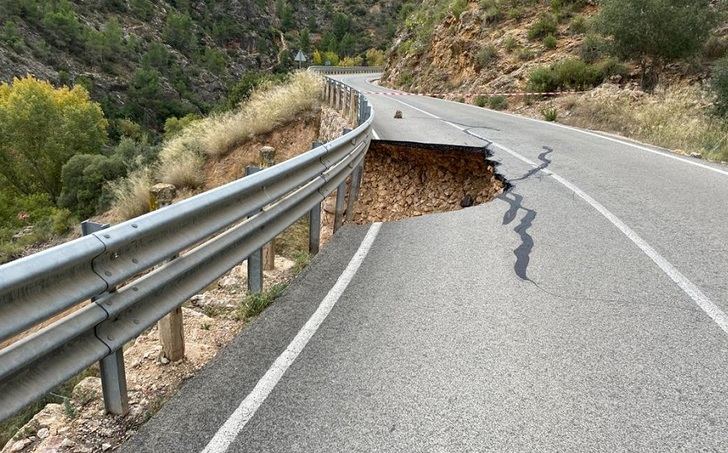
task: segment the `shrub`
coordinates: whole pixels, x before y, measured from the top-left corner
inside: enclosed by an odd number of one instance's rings
[[[582,15],[576,15],[572,20],[569,26],[569,31],[573,34],[582,34],[587,32],[588,28],[588,23],[586,18]]]
[[[556,48],[558,42],[556,37],[553,35],[549,35],[545,37],[544,37],[543,41],[544,47],[548,49],[552,49]]]
[[[556,121],[558,116],[558,112],[556,108],[551,107],[549,108],[545,108],[541,110],[542,115],[545,121],[554,122]]]
[[[725,56],[728,49],[728,41],[724,38],[719,37],[715,36],[711,36],[705,44],[703,50],[703,56],[711,60],[715,60]]]
[[[508,108],[508,98],[504,96],[500,95],[490,96],[488,103],[489,107],[494,110],[504,110]]]
[[[158,147],[150,144],[146,136],[142,136],[137,140],[126,137],[122,138],[113,150],[112,157],[124,163],[127,170],[131,171],[152,165],[157,159],[159,150]]]
[[[557,90],[559,86],[554,73],[550,68],[541,67],[535,69],[529,74],[528,87],[528,91],[535,92],[551,92]]]
[[[479,107],[485,107],[485,106],[487,103],[487,98],[488,97],[479,95],[474,98],[474,104]]]
[[[120,159],[99,155],[80,154],[73,157],[63,166],[62,175],[63,189],[59,198],[59,206],[67,208],[82,218],[90,217],[103,207],[102,192],[105,182],[124,176],[126,172],[126,167]]]
[[[728,118],[728,57],[725,57],[717,61],[713,67],[711,82],[711,87],[715,96],[714,111],[717,115],[724,118]]]
[[[87,91],[81,87],[55,89],[47,82],[43,82],[31,77],[16,79],[10,84],[0,84],[0,172],[11,185],[22,194],[42,192],[55,198],[61,193],[61,168],[75,154],[94,154],[99,152],[107,137],[107,122],[99,105],[91,101]]]
[[[534,52],[528,49],[523,48],[519,51],[517,56],[520,61],[527,61],[532,60],[535,56]]]
[[[489,64],[496,60],[498,56],[496,47],[492,45],[485,45],[478,53],[476,59],[479,68],[485,68]]]
[[[547,15],[543,15],[528,29],[528,38],[532,40],[544,38],[545,36],[557,33],[557,25],[555,19],[551,16]]]
[[[174,116],[167,118],[164,125],[164,139],[169,140],[180,134],[185,129],[196,121],[201,119],[199,115],[193,114],[189,114],[181,118],[174,117]]]
[[[596,68],[577,58],[568,58],[555,63],[552,67],[559,88],[563,88],[579,90],[594,86],[602,81],[602,75],[597,72]]]
[[[366,53],[366,59],[367,65],[372,66],[383,66],[385,63],[385,54],[382,50],[376,49],[369,49]]]
[[[514,50],[519,47],[519,43],[517,39],[512,36],[507,36],[503,41],[503,47],[504,47],[506,51],[510,52]]]
[[[166,42],[183,52],[189,52],[193,50],[197,47],[197,39],[194,32],[194,25],[192,20],[189,15],[175,12],[170,12],[166,19],[165,25],[163,31],[163,37]]]
[[[642,84],[644,89],[652,89],[656,84],[660,72],[665,63],[695,54],[703,45],[715,20],[716,15],[708,0],[642,0],[638,2],[633,0],[604,0],[597,23],[599,30],[611,38],[614,51],[620,58],[633,58],[639,60],[642,71]]]
[[[588,34],[584,39],[579,49],[580,57],[588,63],[593,63],[602,57],[606,50],[607,44],[601,36],[593,34]]]
[[[130,173],[128,177],[119,179],[111,182],[107,186],[113,198],[112,206],[112,210],[115,217],[125,220],[137,217],[149,211],[149,192],[154,183],[151,169],[146,167]]]

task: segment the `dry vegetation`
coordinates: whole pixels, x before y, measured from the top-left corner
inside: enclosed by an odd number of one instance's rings
[[[554,105],[561,111],[560,121],[572,125],[611,132],[630,137],[684,153],[696,153],[710,159],[728,161],[728,134],[722,121],[708,113],[710,102],[709,95],[696,86],[676,85],[665,88],[660,86],[653,94],[622,90],[617,86],[607,84],[584,96],[572,96],[554,101]]]
[[[322,87],[322,78],[309,72],[296,72],[288,82],[281,85],[267,84],[255,91],[248,100],[237,109],[227,113],[211,116],[193,123],[183,131],[163,145],[158,162],[152,169],[148,167],[113,185],[115,218],[126,219],[140,215],[148,210],[148,190],[155,180],[172,184],[179,188],[199,188],[204,182],[203,166],[207,159],[219,159],[248,140],[271,131],[298,118],[302,113],[318,110],[320,101],[319,97]]]

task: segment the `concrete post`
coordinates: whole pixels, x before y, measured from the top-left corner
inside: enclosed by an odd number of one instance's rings
[[[262,250],[263,258],[263,266],[264,270],[275,270],[275,238],[268,243],[269,244],[264,245]],[[261,169],[272,167],[275,163],[275,154],[276,152],[274,148],[269,146],[264,146],[260,151],[260,163]]]
[[[183,318],[181,307],[177,307],[158,322],[159,337],[162,347],[161,356],[166,358],[171,361],[177,361],[183,359],[185,352]],[[155,210],[171,204],[176,196],[176,189],[174,185],[168,184],[157,184],[150,189],[150,210]]]

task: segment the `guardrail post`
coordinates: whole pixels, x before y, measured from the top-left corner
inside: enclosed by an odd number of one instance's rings
[[[358,200],[358,198],[360,187],[363,170],[363,163],[356,167],[352,173],[351,177],[351,181],[349,193],[348,204],[346,212],[346,221],[352,221],[354,214],[355,204]]]
[[[185,354],[184,331],[182,310],[181,305],[169,313],[159,320],[158,325],[159,338],[162,347],[161,356],[171,361],[177,361],[183,359]],[[170,205],[173,201],[176,195],[176,188],[170,184],[157,184],[150,189],[150,206],[151,210],[155,210]]]
[[[346,202],[347,182],[345,178],[338,187],[337,186],[333,229],[334,233],[343,225],[344,213]],[[352,131],[348,128],[343,128],[342,136]]]
[[[275,239],[272,239],[270,242],[263,246],[262,252],[263,260],[263,270],[275,270]],[[270,146],[264,146],[260,151],[260,165],[261,169],[269,168],[275,165],[275,156],[276,152],[274,148]]]
[[[352,89],[350,95],[350,100],[349,117],[351,122],[355,122],[357,117],[357,110],[356,106],[357,102],[357,91]]]
[[[127,387],[124,361],[123,348],[120,349],[103,358],[100,362],[100,374],[102,385],[102,391],[106,412],[117,415],[126,415],[129,410]]]
[[[129,409],[127,388],[124,363],[123,349],[119,349],[102,358],[99,364],[100,368],[100,373],[104,403],[106,411],[116,415],[125,415]],[[83,236],[89,235],[102,230],[108,228],[110,224],[101,224],[86,220],[81,223],[81,231]]]
[[[311,256],[315,255],[319,252],[320,248],[321,220],[321,213],[322,203],[319,202],[310,210],[308,215],[309,227],[309,252]],[[322,144],[319,142],[313,142],[311,149],[315,149]]]
[[[263,266],[262,249],[258,249],[252,253],[247,258],[247,266],[248,292],[254,294],[261,293],[263,289]],[[246,176],[259,172],[261,169],[255,166],[246,166]]]

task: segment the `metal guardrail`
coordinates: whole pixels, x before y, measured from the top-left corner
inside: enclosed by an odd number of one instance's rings
[[[357,127],[339,138],[289,160],[228,184],[150,213],[13,262],[0,266],[0,343],[23,336],[0,350],[0,421],[7,418],[96,362],[100,362],[105,405],[109,412],[120,414],[128,410],[123,355],[124,345],[251,255],[293,223],[310,213],[312,252],[318,251],[321,201],[334,190],[338,194],[337,206],[342,206],[349,186],[349,212],[358,195],[364,158],[370,142],[373,113],[364,95],[327,77],[323,98],[356,121]],[[334,225],[338,228],[343,220],[339,211]],[[353,183],[345,182],[350,175]]]
[[[309,66],[307,70],[317,72],[324,74],[331,75],[342,74],[371,73],[378,73],[383,72],[384,68],[379,66],[355,66],[351,67],[343,66]]]

